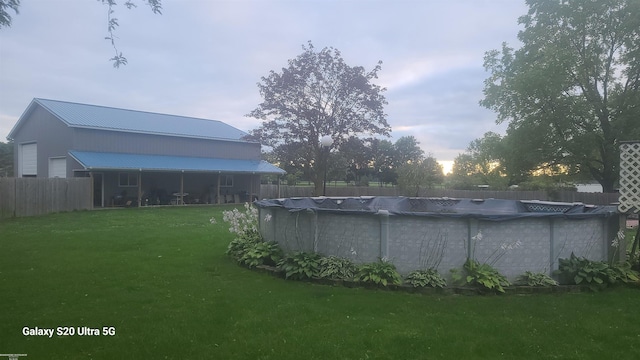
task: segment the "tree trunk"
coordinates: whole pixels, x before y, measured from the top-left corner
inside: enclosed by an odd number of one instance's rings
[[[324,177],[325,165],[317,164],[319,165],[315,170],[313,175],[312,178],[314,185],[314,190],[313,195],[316,196],[323,196],[324,194]],[[322,162],[322,160],[319,161]]]
[[[323,196],[323,187],[324,189],[323,179],[320,177],[322,176],[316,176],[314,179],[314,193],[313,191],[314,196]]]
[[[618,177],[617,173],[618,171],[617,166],[615,166],[615,162],[619,159],[614,159],[614,154],[610,153],[606,153],[607,157],[603,159],[603,167],[601,180],[600,182],[603,188],[603,193],[613,193],[615,190],[614,186],[616,181]]]
[[[605,164],[602,169],[599,169],[591,167],[589,170],[594,179],[600,183],[603,189],[603,193],[613,193],[615,190],[614,186],[617,179],[616,170],[609,165]]]
[[[615,182],[613,179],[609,179],[608,177],[606,178],[604,178],[600,181],[600,185],[601,183],[603,189],[603,193],[611,193],[615,192],[615,188],[614,186]]]
[[[617,140],[613,133],[609,117],[609,113],[606,102],[606,96],[603,100],[601,114],[598,116],[603,134],[603,141],[601,153],[603,167],[602,168],[602,179],[601,184],[603,187],[603,192],[608,193],[614,192],[614,185],[618,177],[618,166],[620,158],[616,144]]]

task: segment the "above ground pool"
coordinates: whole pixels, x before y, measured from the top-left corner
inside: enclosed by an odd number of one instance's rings
[[[381,258],[393,263],[401,274],[417,269],[436,268],[445,276],[451,268],[461,268],[468,256],[490,264],[511,280],[526,271],[550,273],[558,267],[558,258],[568,258],[571,253],[593,260],[607,260],[616,252],[610,246],[618,231],[618,214],[615,206],[596,206],[579,203],[563,203],[490,199],[419,198],[397,197],[365,197],[333,198],[320,197],[260,200],[254,203],[259,209],[260,231],[266,241],[277,241],[286,252],[305,251],[348,258],[357,263],[373,262]]]

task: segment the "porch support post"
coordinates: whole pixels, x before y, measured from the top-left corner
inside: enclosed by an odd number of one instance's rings
[[[141,168],[138,174],[138,207],[141,207],[142,195],[142,182],[141,184],[142,176],[142,170]]]
[[[222,173],[218,172],[217,183],[217,203],[219,204],[221,203],[220,194],[220,190],[221,174]]]
[[[93,172],[91,171],[89,171],[89,175],[91,183],[90,190],[90,202],[91,204],[90,209],[94,209],[94,200],[95,188]]]
[[[250,175],[250,190],[249,199],[249,203],[252,203],[253,201],[253,192],[254,184],[255,172]]]
[[[184,170],[181,171],[180,184],[180,205],[184,205]]]

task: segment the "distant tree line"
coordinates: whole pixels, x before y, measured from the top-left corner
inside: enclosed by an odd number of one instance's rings
[[[13,177],[13,143],[11,142],[8,143],[0,142],[0,177]]]
[[[495,190],[505,190],[511,187],[516,187],[520,190],[570,190],[574,189],[573,183],[588,182],[593,179],[584,174],[570,172],[568,168],[561,164],[543,164],[539,166],[534,165],[529,160],[537,154],[523,154],[518,151],[518,144],[513,143],[514,139],[506,135],[503,136],[493,132],[486,132],[482,138],[475,139],[470,143],[465,152],[458,155],[455,159],[451,172],[447,178],[447,186],[456,189],[477,189],[480,184]]]
[[[414,136],[407,136],[399,138],[395,143],[384,139],[350,137],[338,147],[327,154],[328,161],[327,170],[327,182],[344,182],[348,184],[362,186],[371,186],[398,185],[411,193],[415,193],[419,188],[428,188],[443,182],[444,176],[442,167],[433,156],[425,154]],[[264,154],[266,160],[276,164],[288,173],[285,180],[290,186],[302,181],[310,181],[313,174],[313,168],[302,154],[302,146],[298,143],[294,142],[287,144],[281,144],[271,151]]]

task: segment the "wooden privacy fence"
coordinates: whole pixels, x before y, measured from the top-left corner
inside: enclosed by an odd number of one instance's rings
[[[0,218],[31,216],[57,212],[80,210],[87,210],[92,208],[91,178],[0,178]]]
[[[548,192],[543,190],[535,191],[508,191],[474,190],[432,189],[422,189],[418,195],[422,197],[441,197],[483,199],[490,198],[516,200],[532,200],[566,202],[579,202],[596,205],[607,205],[618,202],[618,193],[583,193],[572,191],[560,191]],[[403,195],[397,187],[378,187],[374,186],[366,187],[347,186],[341,187],[327,186],[325,195],[338,197],[359,196],[398,196]],[[313,187],[291,186],[279,185],[261,184],[261,198],[269,198],[306,197],[313,196]]]

